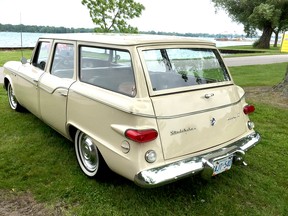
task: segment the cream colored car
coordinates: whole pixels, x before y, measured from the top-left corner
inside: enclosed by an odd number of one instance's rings
[[[4,65],[4,86],[7,90],[10,107],[18,112],[24,107],[64,136],[75,143],[76,157],[82,171],[89,177],[95,177],[106,174],[106,167],[144,187],[154,187],[169,183],[198,173],[204,176],[213,176],[230,169],[232,165],[244,163],[244,153],[260,141],[260,135],[254,131],[254,124],[249,119],[248,114],[254,111],[254,106],[248,105],[245,101],[243,89],[235,85],[218,51],[213,43],[189,38],[166,36],[106,34],[92,34],[66,34],[52,35],[39,38],[30,61],[9,62]]]

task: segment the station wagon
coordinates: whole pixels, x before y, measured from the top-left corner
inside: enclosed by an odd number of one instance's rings
[[[234,165],[243,164],[246,152],[260,142],[260,134],[254,130],[254,124],[247,116],[255,110],[253,105],[246,103],[244,90],[233,82],[231,75],[214,43],[185,37],[150,35],[80,33],[82,34],[67,34],[45,35],[38,40],[30,60],[14,61],[7,62],[4,66],[4,87],[7,91],[10,106],[13,110],[20,111],[26,109],[74,143],[76,158],[83,173],[89,177],[106,176],[107,168],[143,187],[157,187],[196,174],[206,177],[214,176],[228,170]]]

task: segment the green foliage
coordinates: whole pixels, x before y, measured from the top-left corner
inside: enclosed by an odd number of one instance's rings
[[[277,26],[280,18],[281,13],[281,9],[280,8],[276,8],[275,5],[268,4],[264,3],[259,4],[261,5],[255,7],[252,14],[250,16],[248,20],[251,24],[259,29],[263,29],[263,26],[267,25],[265,24],[267,23],[271,23],[272,27]]]
[[[133,0],[82,0],[82,4],[87,6],[88,10],[89,9],[92,20],[96,25],[98,27],[94,30],[97,32],[116,32],[133,33],[137,33],[138,29],[135,27],[133,27],[127,23],[127,20],[135,18],[140,16],[142,12],[145,8],[142,4],[138,3]]]

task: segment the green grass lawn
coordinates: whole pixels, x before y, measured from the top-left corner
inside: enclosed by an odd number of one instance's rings
[[[8,50],[6,51],[0,51],[0,66],[2,66],[8,61],[20,61],[22,56],[22,54],[20,50]],[[30,59],[32,54],[32,50],[28,49],[24,49],[23,52],[23,56],[28,59]]]
[[[233,166],[231,170],[216,177],[207,182],[197,176],[155,189],[142,189],[131,182],[117,175],[111,175],[109,179],[99,181],[85,177],[78,167],[74,153],[73,145],[67,140],[29,113],[16,113],[9,109],[6,93],[1,87],[0,94],[0,133],[1,141],[0,150],[1,154],[0,163],[0,190],[8,190],[17,193],[28,191],[32,193],[39,202],[43,202],[50,206],[60,205],[68,215],[196,215],[283,215],[288,212],[287,204],[288,200],[288,173],[285,167],[288,162],[287,124],[288,118],[288,110],[280,109],[264,104],[256,104],[257,110],[251,117],[256,124],[256,128],[262,135],[262,142],[248,153],[246,159],[248,166]]]
[[[258,65],[235,67],[229,67],[229,69],[232,75],[234,82],[239,85],[243,87],[254,86],[273,86],[279,83],[284,77],[286,71],[287,63],[276,63],[278,64],[262,65]]]
[[[178,215],[260,215],[288,215],[288,174],[287,170],[288,158],[288,110],[261,103],[254,103],[257,111],[249,117],[256,123],[256,128],[262,135],[262,142],[246,154],[246,159],[248,166],[232,166],[231,170],[213,178],[209,181],[205,181],[196,176],[179,181],[162,187],[151,189],[144,189],[137,186],[132,182],[114,174],[105,180],[90,179],[84,176],[78,166],[72,143],[64,138],[30,113],[19,113],[12,111],[9,107],[6,93],[0,84],[0,185],[0,191],[8,191],[18,194],[25,192],[31,192],[37,201],[45,204],[51,208],[59,207],[68,215]],[[287,63],[259,66],[230,67],[230,70],[236,83],[242,86],[272,86],[278,83],[284,76]]]

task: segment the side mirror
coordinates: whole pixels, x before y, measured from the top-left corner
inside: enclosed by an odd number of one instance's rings
[[[24,56],[23,58],[22,56],[21,61],[22,64],[26,64],[27,62],[27,60]]]

